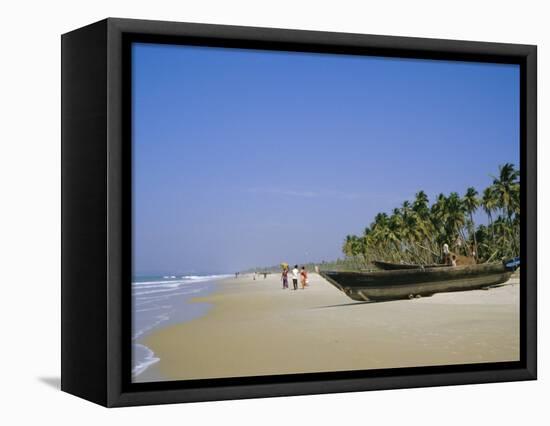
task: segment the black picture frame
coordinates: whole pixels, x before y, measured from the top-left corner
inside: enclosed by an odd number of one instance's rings
[[[62,42],[62,390],[105,406],[122,406],[371,390],[526,380],[536,379],[537,325],[537,244],[536,239],[537,203],[536,198],[537,152],[537,46],[525,45],[336,33],[109,18],[63,35]],[[505,63],[520,64],[520,124],[521,222],[520,361],[510,362],[343,372],[146,383],[131,383],[130,372],[131,182],[130,45],[132,41],[294,51],[340,53],[359,55]]]

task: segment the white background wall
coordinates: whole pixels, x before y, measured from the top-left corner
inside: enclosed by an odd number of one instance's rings
[[[453,2],[417,0],[376,1],[221,0],[168,1],[164,0],[4,1],[0,5],[0,204],[0,407],[0,422],[7,425],[39,422],[88,425],[132,424],[159,425],[170,423],[201,424],[213,423],[278,425],[302,423],[336,424],[385,423],[436,425],[548,423],[548,398],[543,392],[550,392],[548,358],[549,291],[545,288],[549,275],[545,260],[550,254],[546,247],[550,230],[545,220],[539,221],[540,260],[539,293],[539,381],[531,382],[252,400],[107,410],[58,391],[60,344],[60,34],[109,16],[379,34],[538,44],[539,50],[539,217],[544,218],[550,213],[546,188],[550,175],[547,141],[550,104],[546,76],[550,75],[548,15],[543,1],[496,1],[464,0]]]

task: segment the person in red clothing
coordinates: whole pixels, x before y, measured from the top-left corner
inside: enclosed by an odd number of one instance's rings
[[[308,283],[307,276],[307,272],[305,268],[305,266],[302,266],[300,274],[302,290],[303,288],[304,290]]]

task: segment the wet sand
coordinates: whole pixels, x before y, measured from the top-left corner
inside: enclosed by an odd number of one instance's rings
[[[354,302],[315,273],[310,273],[310,286],[304,290],[283,290],[279,275],[260,276],[255,282],[249,275],[219,283],[219,292],[192,301],[211,303],[211,308],[205,316],[158,330],[143,341],[161,360],[138,377],[136,381],[178,380],[386,368],[507,361],[519,360],[519,280],[513,277],[506,285],[488,290],[436,294],[428,298],[377,303]]]

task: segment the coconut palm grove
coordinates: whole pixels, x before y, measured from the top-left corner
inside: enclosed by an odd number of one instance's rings
[[[439,194],[432,204],[424,191],[418,191],[412,201],[407,200],[389,214],[382,212],[377,214],[371,224],[365,228],[362,235],[347,235],[343,246],[343,252],[347,259],[358,266],[369,265],[375,260],[395,262],[428,264],[441,262],[443,245],[447,244],[453,252],[463,256],[474,257],[477,263],[486,263],[519,256],[520,244],[520,190],[519,171],[511,162],[500,166],[491,186],[481,190],[471,187],[466,189],[463,195],[453,192],[446,194]],[[476,212],[481,210],[486,218],[485,223],[476,224],[475,220]]]

